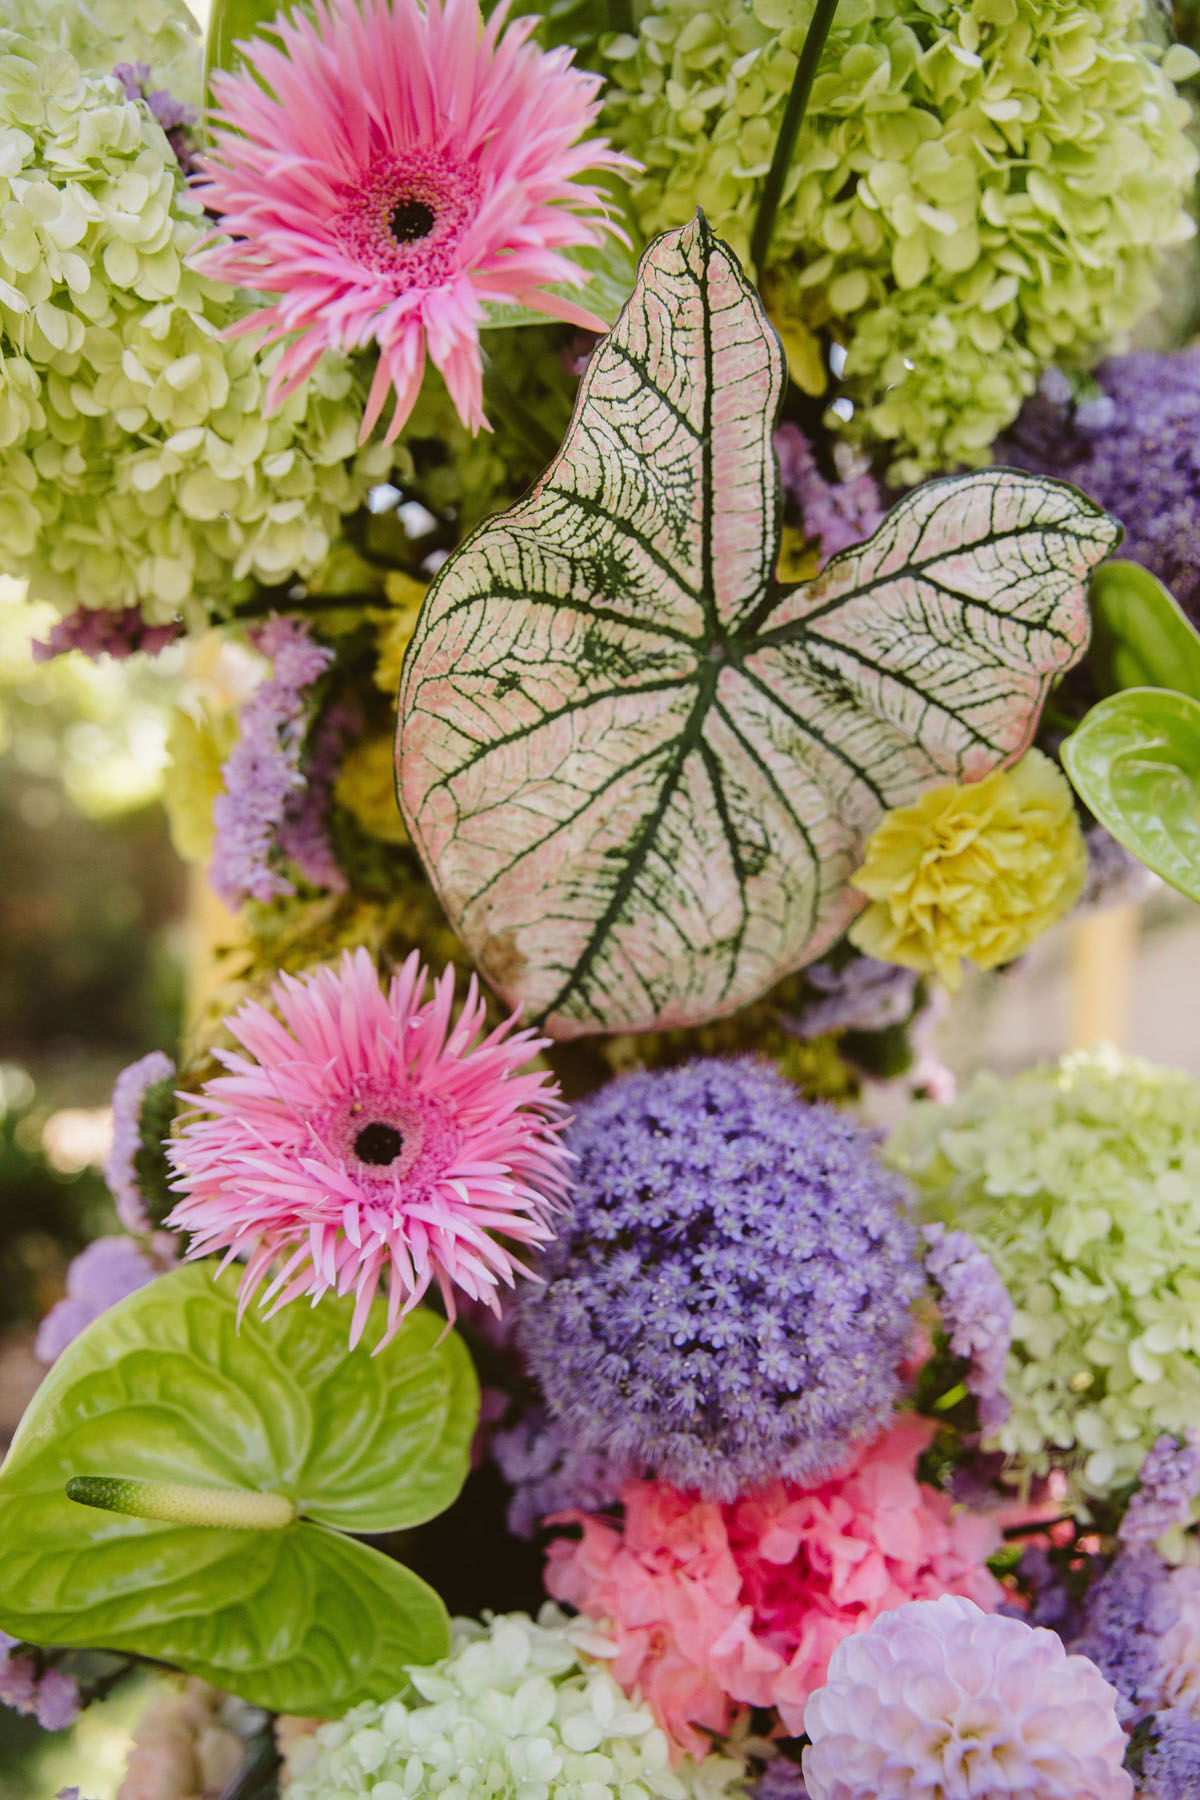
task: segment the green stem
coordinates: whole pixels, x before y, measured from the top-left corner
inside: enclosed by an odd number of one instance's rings
[[[221,1792],[220,1800],[274,1800],[279,1793],[278,1776],[282,1761],[277,1748],[274,1733],[274,1719],[270,1718],[266,1724],[247,1744],[242,1764]]]
[[[66,1483],[67,1497],[76,1503],[130,1516],[171,1523],[215,1528],[261,1530],[282,1529],[296,1520],[296,1505],[283,1495],[238,1488],[225,1488],[116,1477],[75,1476]]]
[[[271,596],[256,598],[235,609],[231,616],[236,623],[268,617],[271,613],[304,615],[349,608],[369,607],[386,609],[389,603],[383,591],[367,590],[348,590],[344,593],[328,595],[323,594],[307,595],[299,599],[292,597],[278,598]]]
[[[760,288],[770,246],[777,211],[820,59],[837,7],[838,0],[816,0],[815,10],[801,50],[785,112],[764,186],[752,237],[750,254]]]
[[[636,23],[634,17],[633,0],[607,0],[607,12],[609,29],[613,32],[628,35],[636,35]]]
[[[559,447],[557,440],[528,410],[523,403],[498,374],[491,358],[484,352],[483,359],[486,385],[512,425],[541,462],[546,465],[555,457]]]

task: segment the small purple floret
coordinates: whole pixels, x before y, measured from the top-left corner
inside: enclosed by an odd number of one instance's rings
[[[627,1465],[614,1464],[603,1452],[581,1448],[559,1422],[549,1418],[542,1408],[536,1408],[514,1426],[495,1435],[490,1448],[501,1473],[514,1490],[506,1515],[509,1532],[525,1540],[531,1539],[546,1516],[571,1509],[593,1512],[604,1510],[616,1500],[624,1480],[636,1472]]]
[[[923,1229],[928,1249],[925,1260],[926,1272],[940,1290],[941,1312],[952,1352],[969,1363],[965,1386],[976,1397],[980,1427],[986,1434],[1007,1422],[1012,1406],[1003,1391],[1015,1309],[1013,1301],[987,1253],[964,1231],[950,1231],[942,1224],[930,1224]]]
[[[774,441],[784,493],[799,513],[806,538],[819,543],[822,564],[843,550],[870,537],[882,521],[885,509],[877,485],[868,473],[855,474],[847,480],[830,484],[820,473],[811,446],[799,426],[789,422],[778,427]]]
[[[132,1239],[118,1234],[94,1240],[69,1266],[66,1278],[66,1296],[53,1306],[41,1322],[35,1344],[35,1354],[42,1361],[51,1364],[84,1329],[109,1308],[146,1284],[159,1273],[151,1259]]]
[[[1190,1523],[1193,1502],[1200,1491],[1200,1430],[1190,1428],[1182,1444],[1169,1434],[1160,1436],[1145,1457],[1139,1476],[1139,1487],[1130,1500],[1118,1531],[1119,1539],[1128,1546],[1151,1546],[1171,1527]]]
[[[581,1104],[567,1141],[577,1160],[572,1209],[536,1269],[545,1284],[526,1288],[520,1299],[520,1341],[551,1411],[575,1446],[648,1470],[679,1487],[721,1500],[771,1479],[812,1480],[841,1461],[853,1443],[878,1431],[890,1416],[921,1273],[903,1182],[880,1167],[868,1135],[831,1107],[809,1105],[772,1067],[750,1060],[699,1060],[680,1068],[627,1074]]]

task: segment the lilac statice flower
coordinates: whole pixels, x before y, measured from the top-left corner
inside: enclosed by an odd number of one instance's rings
[[[99,1315],[153,1279],[160,1272],[151,1257],[132,1239],[119,1234],[96,1239],[69,1266],[66,1278],[66,1294],[43,1318],[36,1337],[35,1354],[44,1363],[53,1363],[66,1347]]]
[[[1141,1782],[1138,1789],[1139,1800],[1200,1800],[1200,1722],[1188,1715],[1170,1712],[1158,1716],[1155,1722],[1156,1738],[1144,1756]]]
[[[514,1536],[530,1540],[545,1517],[571,1509],[597,1513],[614,1503],[625,1480],[640,1471],[626,1463],[615,1463],[602,1452],[582,1448],[568,1431],[537,1406],[515,1425],[493,1437],[491,1448],[497,1467],[514,1490],[507,1512],[508,1529]]]
[[[166,135],[183,175],[194,173],[195,141],[191,128],[199,121],[199,110],[194,106],[176,99],[165,89],[150,89],[151,67],[143,62],[121,62],[111,72],[122,83],[127,99],[143,101]]]
[[[571,1206],[520,1299],[520,1342],[552,1415],[579,1449],[634,1463],[678,1487],[722,1501],[771,1478],[808,1482],[842,1461],[854,1443],[876,1433],[890,1416],[921,1275],[904,1183],[881,1167],[869,1136],[832,1108],[807,1103],[772,1067],[755,1061],[702,1059],[675,1069],[632,1072],[581,1103],[566,1142],[576,1158]]]
[[[334,893],[346,892],[347,880],[334,854],[329,833],[329,810],[334,787],[348,747],[361,723],[356,709],[346,703],[336,703],[327,709],[316,728],[311,749],[303,767],[304,783],[287,801],[277,837],[277,848],[294,866],[306,882]]]
[[[1121,521],[1126,531],[1120,554],[1144,565],[1163,581],[1195,620],[1200,619],[1200,347],[1169,353],[1143,351],[1107,360],[1094,372],[1102,393],[1098,397],[1074,405],[1065,377],[1053,370],[996,448],[996,461],[1069,481]]]
[[[1128,1728],[1152,1712],[1161,1681],[1162,1661],[1160,1642],[1178,1619],[1179,1607],[1168,1567],[1148,1548],[1124,1550],[1092,1583],[1084,1606],[1081,1631],[1068,1648],[1091,1659],[1120,1694],[1118,1712]]]
[[[884,508],[878,487],[868,472],[854,473],[846,479],[831,484],[820,474],[811,446],[799,426],[787,422],[777,429],[774,440],[785,498],[798,510],[806,538],[819,544],[822,563],[852,545],[870,536],[883,520]]]
[[[39,1675],[37,1656],[30,1650],[22,1647],[19,1641],[0,1630],[0,1703],[25,1716],[34,1716],[43,1730],[60,1732],[74,1724],[81,1710],[78,1686],[72,1678],[53,1666]]]
[[[917,981],[916,972],[866,956],[857,956],[840,969],[819,963],[804,970],[807,984],[825,997],[807,1006],[801,1018],[782,1020],[785,1031],[805,1041],[830,1032],[846,1030],[880,1031],[906,1020],[912,1012]]]
[[[987,1253],[964,1231],[950,1231],[941,1223],[924,1226],[927,1247],[925,1271],[939,1289],[941,1313],[952,1352],[968,1362],[966,1387],[976,1397],[980,1427],[985,1434],[999,1428],[1009,1418],[1011,1407],[1003,1389],[1016,1307]]]
[[[137,652],[154,656],[179,637],[182,628],[176,621],[163,625],[150,625],[145,621],[139,608],[135,605],[112,611],[80,607],[57,621],[51,628],[46,639],[33,641],[31,645],[33,661],[41,663],[75,650],[94,662],[105,656],[124,661]]]
[[[1200,1429],[1188,1428],[1182,1445],[1170,1434],[1160,1436],[1145,1457],[1140,1471],[1138,1490],[1132,1495],[1118,1530],[1119,1539],[1128,1546],[1151,1546],[1173,1526],[1186,1526],[1190,1521],[1193,1502],[1200,1491]]]
[[[217,894],[233,908],[249,897],[265,902],[294,893],[294,884],[272,867],[271,857],[290,800],[305,784],[299,765],[307,719],[307,691],[333,662],[333,652],[312,641],[307,624],[292,617],[274,617],[254,635],[255,646],[273,662],[273,674],[256,688],[241,709],[238,741],[222,770],[223,789],[213,804],[214,849],[209,878]]]
[[[752,1800],[809,1800],[809,1793],[800,1763],[780,1753],[767,1763],[763,1773],[749,1785],[748,1792]]]
[[[149,1213],[138,1163],[143,1154],[142,1125],[144,1107],[151,1090],[173,1083],[176,1073],[175,1064],[163,1052],[151,1052],[123,1070],[115,1083],[112,1097],[113,1141],[104,1169],[105,1180],[114,1198],[118,1217],[127,1231],[144,1232],[152,1228],[153,1221]]]

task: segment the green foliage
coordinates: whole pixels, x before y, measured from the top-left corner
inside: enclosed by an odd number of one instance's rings
[[[204,92],[208,95],[213,71],[217,69],[231,69],[241,60],[234,46],[237,41],[262,35],[281,9],[281,0],[212,0],[205,48],[204,71]]]
[[[256,1704],[279,1710],[328,1716],[403,1689],[405,1665],[433,1660],[448,1647],[448,1619],[437,1595],[407,1569],[340,1533],[377,1533],[410,1527],[446,1509],[464,1480],[478,1405],[476,1378],[463,1346],[431,1313],[415,1312],[378,1356],[346,1348],[353,1298],[237,1320],[236,1272],[212,1279],[212,1265],[194,1265],[165,1275],[101,1317],[65,1352],[33,1399],[0,1475],[0,1538],[9,1547],[0,1574],[0,1625],[28,1641],[62,1645],[100,1644],[172,1663]],[[300,1518],[278,1529],[248,1529],[137,1517],[76,1504],[65,1494],[68,1480],[85,1477],[180,1485],[203,1492],[281,1494],[294,1503]]]
[[[1062,763],[1073,786],[1095,816],[1121,844],[1166,881],[1193,900],[1200,901],[1200,699],[1161,687],[1126,688],[1096,705],[1061,747]],[[1186,665],[1180,665],[1180,675],[1188,676]]]
[[[1200,701],[1200,637],[1166,587],[1146,569],[1131,561],[1116,560],[1103,563],[1093,574],[1090,593],[1094,625],[1088,666],[1105,694],[1138,687],[1174,689]]]

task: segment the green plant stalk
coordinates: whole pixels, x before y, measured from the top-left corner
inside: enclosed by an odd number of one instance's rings
[[[750,254],[757,282],[761,286],[779,204],[823,49],[837,9],[838,0],[816,0],[816,6],[799,57],[791,90],[760,200],[751,241]]]

